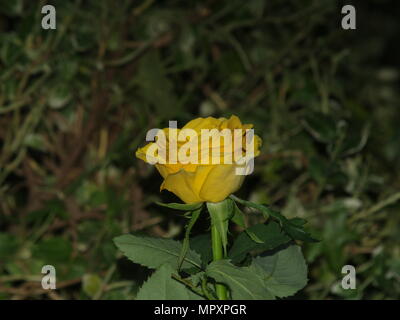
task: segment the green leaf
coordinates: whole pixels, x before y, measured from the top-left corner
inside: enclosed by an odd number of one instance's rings
[[[319,242],[319,240],[312,237],[309,233],[304,230],[303,225],[298,225],[298,221],[292,221],[297,218],[293,218],[293,219],[286,220],[284,224],[283,223],[283,228],[287,234],[288,233],[293,239],[297,240],[301,240],[307,242]]]
[[[240,209],[234,201],[233,200],[234,209],[234,213],[232,219],[233,222],[239,226],[245,229],[246,232],[250,238],[254,241],[258,243],[263,243],[263,241],[259,238],[252,232],[248,229],[245,221],[245,217],[244,213]]]
[[[256,268],[252,266],[248,267],[238,267],[234,265],[227,260],[219,260],[211,263],[206,270],[206,274],[217,281],[217,282],[226,284],[230,290],[231,298],[234,300],[255,300],[274,299],[274,297],[268,290],[264,281],[264,275],[261,268]]]
[[[291,240],[287,235],[282,232],[280,227],[276,222],[272,222],[267,225],[263,224],[258,224],[253,226],[249,228],[247,232],[245,231],[240,234],[239,235],[233,244],[228,256],[234,263],[242,261],[245,257],[247,253],[253,250],[270,250]],[[262,241],[260,243],[256,243],[249,235],[249,231]]]
[[[211,239],[210,234],[204,234],[193,237],[190,241],[190,248],[200,254],[203,264],[208,264],[212,259],[212,250]]]
[[[307,267],[299,246],[295,245],[291,245],[279,250],[270,251],[268,255],[259,256],[255,258],[250,266],[246,267],[240,267],[233,265],[229,260],[221,260],[213,262],[206,268],[206,274],[217,281],[225,284],[229,287],[231,294],[233,300],[243,299],[246,300],[251,299],[255,300],[262,299],[274,299],[274,297],[286,297],[294,294],[305,286],[307,282]]]
[[[198,286],[201,282],[203,279],[205,275],[205,272],[203,271],[201,271],[195,274],[190,276],[190,280],[191,280],[194,286]]]
[[[255,233],[248,229],[246,229],[245,232],[251,239],[252,240],[257,243],[259,244],[263,244],[264,242],[263,240],[258,237]]]
[[[203,203],[186,204],[176,203],[164,203],[156,202],[157,205],[173,209],[185,211],[193,211],[198,209],[202,207]]]
[[[286,297],[294,294],[301,289],[307,284],[307,266],[299,246],[295,245],[291,245],[270,255],[257,257],[254,259],[252,264],[261,268],[265,273],[265,283],[269,291],[277,297]]]
[[[240,209],[235,202],[233,202],[233,206],[234,212],[232,219],[233,222],[239,226],[243,228],[246,228],[245,217],[244,219],[244,214]]]
[[[207,207],[209,211],[211,219],[211,225],[216,227],[221,238],[222,243],[224,250],[225,256],[227,251],[227,245],[228,241],[227,236],[229,220],[231,219],[234,214],[234,204],[232,200],[228,198],[221,202],[215,203],[207,202]]]
[[[184,238],[181,252],[178,261],[178,271],[181,267],[183,262],[188,250],[189,250],[189,238],[191,230],[200,215],[201,211],[201,208],[197,209],[198,210],[193,211],[189,222],[186,227],[185,237]]]
[[[306,224],[307,222],[307,220],[297,217],[290,219],[291,223],[297,226],[302,226]]]
[[[179,256],[182,249],[182,245],[180,242],[169,239],[162,239],[143,236],[129,235],[122,235],[113,239],[116,245],[130,260],[134,262],[150,268],[157,268],[164,264],[168,264],[177,270]],[[201,269],[201,260],[199,254],[189,249],[182,263],[182,269],[192,268]]]
[[[149,279],[145,282],[139,291],[137,295],[136,300],[202,300],[202,297],[196,294],[188,288],[183,284],[172,278],[172,274],[174,273],[174,269],[168,264],[163,265],[151,275]]]
[[[288,219],[279,212],[272,209],[265,205],[255,203],[241,199],[233,195],[229,196],[234,200],[246,206],[259,210],[263,214],[265,218],[269,218],[270,216],[279,222],[284,231],[291,237],[295,240],[300,240],[308,242],[318,242],[318,240],[312,237],[309,233],[304,230],[303,226],[305,220],[301,218],[302,224],[299,223],[299,218]]]
[[[257,235],[247,228],[244,216],[244,213],[240,210],[235,202],[234,203],[234,214],[232,218],[232,221],[238,225],[243,228],[245,228],[245,231],[252,240],[257,243],[263,243],[263,239],[262,241]]]

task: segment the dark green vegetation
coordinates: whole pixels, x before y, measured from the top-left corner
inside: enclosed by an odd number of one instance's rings
[[[42,1],[2,0],[0,7],[0,298],[37,299],[81,298],[132,299],[149,271],[121,257],[112,241],[115,236],[133,231],[161,237],[182,239],[186,220],[180,213],[154,205],[155,201],[178,202],[169,192],[158,193],[161,179],[155,169],[134,158],[134,151],[144,144],[147,129],[168,126],[168,120],[177,120],[180,126],[194,117],[239,115],[245,123],[253,123],[264,142],[261,156],[256,160],[255,173],[248,178],[238,194],[240,198],[273,205],[288,218],[297,217],[308,219],[307,229],[322,242],[303,246],[309,268],[309,283],[295,298],[316,299],[400,299],[400,139],[399,48],[395,45],[399,38],[398,1],[353,1],[357,9],[357,31],[344,31],[340,27],[342,1],[327,0],[215,1],[164,1],[96,0]],[[40,288],[41,267],[50,263],[57,268],[57,291],[45,291]],[[50,2],[57,8],[57,31],[42,30],[40,7]],[[342,265],[353,264],[357,271],[357,290],[341,290]],[[193,234],[204,233],[208,222],[204,221],[191,230]],[[249,225],[262,221],[262,216],[249,212]]]

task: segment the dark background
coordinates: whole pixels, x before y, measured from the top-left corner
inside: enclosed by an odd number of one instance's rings
[[[112,238],[123,233],[138,231],[161,237],[181,238],[186,220],[179,213],[154,206],[155,201],[178,201],[171,193],[158,191],[162,180],[155,169],[134,157],[135,150],[144,144],[147,129],[168,127],[168,120],[178,120],[179,127],[199,116],[228,117],[235,113],[246,123],[252,123],[264,142],[261,156],[256,159],[255,170],[237,194],[243,198],[271,204],[289,218],[296,216],[308,219],[308,229],[322,242],[303,246],[309,266],[309,283],[294,299],[399,299],[400,292],[399,202],[400,198],[399,21],[399,1],[380,0],[348,1],[321,0],[139,1],[124,0],[50,1],[0,0],[0,299],[132,299],[149,271],[123,259],[114,246]],[[45,291],[40,288],[41,269],[44,264],[55,265],[57,272],[57,291]],[[341,6],[353,3],[357,13],[357,30],[341,30]],[[347,264],[355,265],[357,272],[357,289],[344,291],[341,287],[341,268]],[[57,9],[57,30],[42,30],[41,7],[52,3]],[[206,233],[207,220],[196,226],[195,233]],[[249,224],[261,219],[254,213],[249,213]]]

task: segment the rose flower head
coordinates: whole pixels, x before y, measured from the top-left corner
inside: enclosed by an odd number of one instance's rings
[[[260,154],[261,138],[253,133],[253,124],[242,124],[237,116],[232,115],[229,119],[209,117],[205,118],[197,118],[189,122],[181,129],[172,127],[163,129],[153,129],[150,136],[151,142],[136,151],[136,157],[155,166],[164,179],[159,191],[166,189],[173,193],[186,203],[211,202],[220,202],[239,189],[245,176],[252,172],[254,164],[254,158]],[[149,133],[147,138],[149,142]]]

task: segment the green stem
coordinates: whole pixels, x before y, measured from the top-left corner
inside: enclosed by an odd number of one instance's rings
[[[212,224],[211,227],[212,250],[213,252],[213,261],[224,259],[223,247],[222,244],[221,237],[216,226]],[[227,288],[222,284],[217,283],[215,286],[217,296],[218,300],[227,300]]]
[[[209,292],[207,285],[207,278],[204,276],[202,279],[201,284],[203,293],[209,301],[210,300],[214,300],[214,299],[213,295]]]

